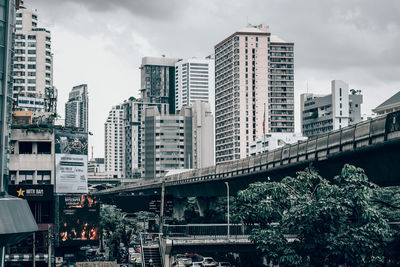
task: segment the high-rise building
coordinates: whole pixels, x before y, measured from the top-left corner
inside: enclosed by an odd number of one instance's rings
[[[216,147],[216,162],[219,163],[243,158],[249,155],[249,143],[261,139],[263,134],[271,132],[294,132],[294,43],[284,41],[276,36],[271,36],[269,28],[263,25],[255,26],[249,25],[243,29],[234,33],[215,46],[215,115]]]
[[[322,96],[308,93],[301,95],[301,128],[304,136],[311,137],[319,135],[330,131],[339,129],[359,122],[362,120],[361,115],[362,96],[359,91],[352,89],[349,95],[349,85],[343,81],[337,80],[331,80],[331,94]]]
[[[139,99],[138,99],[132,97],[126,101],[122,104],[124,112],[124,147],[125,166],[125,178],[140,178],[142,171],[142,126],[143,116],[145,108],[154,106],[160,109],[162,104],[158,104],[146,103]]]
[[[44,28],[38,27],[38,14],[36,10],[21,7],[16,14],[15,38],[14,47],[13,70],[13,79],[14,83],[13,88],[14,110],[26,110],[33,111],[34,115],[41,112],[55,113],[57,92],[53,85],[53,55],[51,51],[51,35],[50,31]]]
[[[122,105],[117,105],[112,107],[112,108],[105,123],[105,163],[105,168],[106,176],[110,178],[125,178],[124,169],[124,165],[125,161],[124,156],[124,128],[123,124],[124,120],[124,111]]]
[[[213,58],[209,57],[207,58],[194,58],[179,60],[175,65],[175,113],[177,114],[183,106],[190,106],[197,100],[210,103],[212,111],[214,115],[215,97],[215,77],[214,68],[215,62]]]
[[[69,94],[69,98],[68,101],[65,105],[65,127],[74,127],[83,129],[86,132],[88,132],[88,91],[87,84],[83,84],[76,86],[74,86]]]
[[[192,168],[193,164],[192,146],[193,142],[192,137],[192,115],[191,108],[183,107],[178,115],[161,115],[157,107],[149,107],[145,109],[143,125],[143,136],[142,165],[144,170],[143,177],[145,179],[162,178],[168,170],[179,169],[188,169]]]
[[[202,168],[211,166],[215,164],[215,150],[214,127],[214,117],[211,111],[210,104],[199,100],[197,100],[191,104],[192,114],[192,122],[193,150],[193,168]]]
[[[15,243],[21,240],[25,237],[38,230],[37,225],[28,204],[26,200],[20,198],[10,197],[7,193],[9,158],[9,141],[12,103],[12,78],[11,74],[12,62],[12,57],[13,29],[15,20],[16,6],[14,0],[0,0],[0,28],[2,29],[0,33],[0,66],[0,131],[0,222],[0,266],[5,266],[5,245]]]
[[[175,59],[162,57],[163,58],[149,57],[142,58],[141,73],[141,87],[140,91],[143,102],[150,103],[161,103],[161,114],[175,114],[175,63],[179,60]]]

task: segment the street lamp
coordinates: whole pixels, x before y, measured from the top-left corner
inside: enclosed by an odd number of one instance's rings
[[[230,236],[230,210],[229,193],[229,183],[227,182],[225,182],[227,193],[227,235],[229,239]]]

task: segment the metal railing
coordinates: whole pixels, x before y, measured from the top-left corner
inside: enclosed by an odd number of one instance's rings
[[[164,237],[189,237],[194,238],[204,236],[218,238],[228,238],[228,224],[189,224],[185,225],[163,225],[163,233]],[[229,238],[234,238],[251,235],[250,234],[254,226],[249,225],[236,224],[230,224],[229,227]]]

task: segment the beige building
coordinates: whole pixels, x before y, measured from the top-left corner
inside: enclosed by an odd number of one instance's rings
[[[264,133],[285,132],[294,132],[294,44],[283,40],[276,36],[272,36],[268,27],[261,25],[257,26],[249,25],[243,29],[234,33],[215,46],[215,120],[216,142],[216,164],[249,156],[249,143],[261,139]]]
[[[38,27],[38,14],[36,10],[21,7],[16,14],[15,36],[13,66],[13,97],[16,103],[13,109],[20,110],[30,110],[36,112],[40,112],[44,111],[51,112],[55,112],[56,104],[56,91],[53,86],[53,58],[51,50],[51,34],[47,29]]]
[[[199,168],[203,168],[215,165],[215,155],[214,124],[214,117],[212,113],[211,104],[197,100],[191,106],[192,111],[193,151],[193,168],[197,169]]]
[[[41,129],[39,132],[38,128],[30,129],[17,129],[13,128],[11,132],[10,145],[10,161],[9,166],[10,184],[54,184],[55,179],[54,164],[54,136],[53,129]]]
[[[142,178],[146,179],[159,178],[163,177],[168,171],[180,169],[188,169],[208,167],[214,165],[214,141],[213,128],[214,120],[209,103],[197,100],[189,107],[183,106],[179,113],[175,115],[161,115],[157,107],[148,107],[144,109],[144,117],[142,127],[142,159],[143,173]]]

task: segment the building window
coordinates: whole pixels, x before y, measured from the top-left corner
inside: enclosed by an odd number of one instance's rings
[[[51,142],[38,142],[37,145],[38,152],[36,153],[41,154],[51,154]]]
[[[51,182],[51,171],[37,171],[37,184],[50,184]]]
[[[19,178],[20,182],[18,183],[23,184],[33,184],[33,177],[34,171],[20,171],[19,174]]]
[[[32,154],[32,142],[19,142],[19,154]]]

